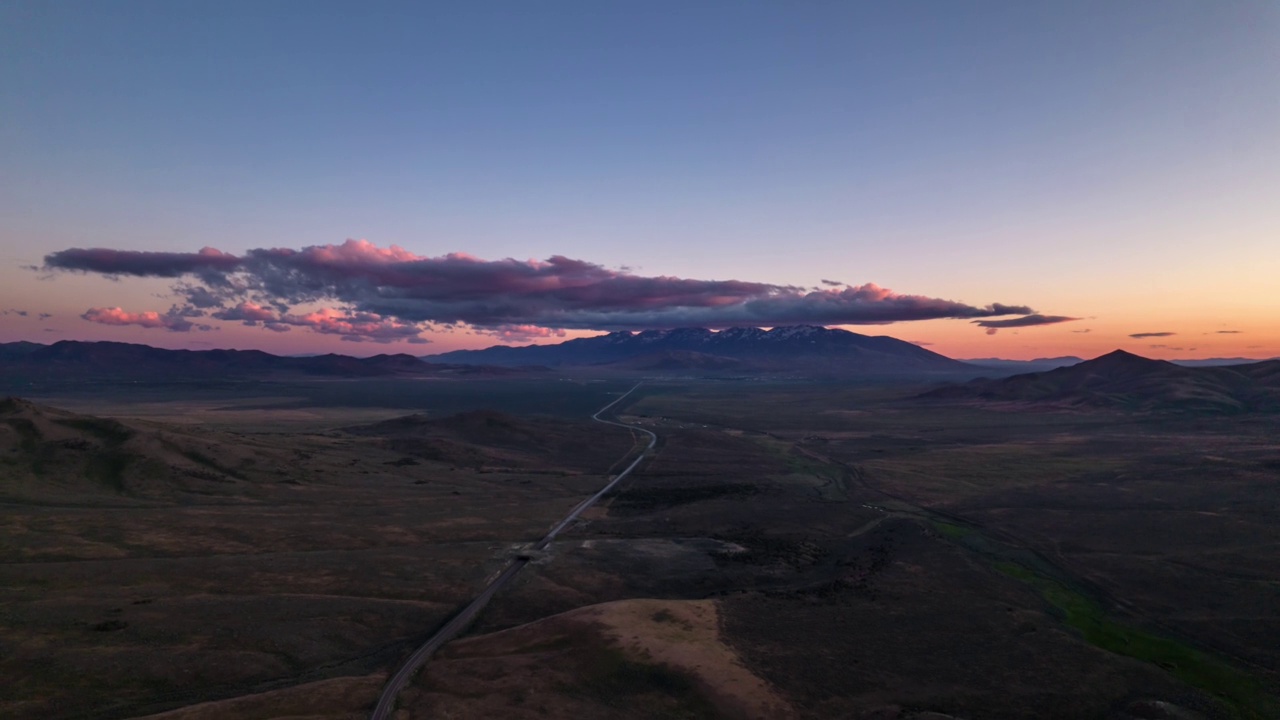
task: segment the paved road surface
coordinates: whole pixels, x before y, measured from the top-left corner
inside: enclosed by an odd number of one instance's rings
[[[371,720],[386,720],[392,713],[398,693],[424,663],[441,647],[463,632],[496,594],[530,561],[526,557],[514,560],[474,599],[463,610],[413,653],[387,683],[371,716]],[[541,540],[534,547],[535,551],[545,549],[559,533],[576,520],[580,514],[607,494],[636,467],[655,447],[657,436],[651,431],[640,427],[605,419],[600,417],[641,386],[639,383],[592,415],[592,419],[598,422],[639,431],[649,436],[649,441],[644,451],[597,493],[580,503]]]

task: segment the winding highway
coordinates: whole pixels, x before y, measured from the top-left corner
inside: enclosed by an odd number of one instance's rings
[[[462,633],[488,604],[495,594],[509,583],[530,561],[528,557],[517,557],[478,595],[459,613],[414,652],[388,681],[371,715],[371,720],[387,720],[393,711],[399,693],[412,677],[438,649]],[[655,447],[658,436],[650,430],[600,417],[639,388],[642,383],[638,383],[629,390],[592,415],[593,421],[641,432],[649,436],[649,442],[643,451],[621,472],[615,476],[597,493],[578,504],[534,546],[533,550],[544,550],[557,535],[575,521],[580,515],[606,495],[621,481],[628,476]]]

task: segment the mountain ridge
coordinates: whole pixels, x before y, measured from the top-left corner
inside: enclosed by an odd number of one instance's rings
[[[995,380],[981,378],[964,384],[942,387],[924,394],[925,398],[1029,403],[1066,407],[1093,407],[1150,411],[1174,410],[1225,413],[1280,410],[1280,360],[1270,360],[1241,365],[1209,367],[1187,367],[1168,361],[1146,358],[1120,349],[1074,365],[1039,372],[1026,373]]]
[[[171,381],[297,377],[356,378],[443,376],[501,376],[527,374],[530,370],[430,363],[408,354],[380,354],[362,358],[332,353],[303,357],[280,356],[258,350],[213,349],[207,350],[173,350],[132,343],[66,340],[49,345],[22,342],[0,344],[0,370],[10,382],[36,381],[40,382],[90,380]]]
[[[645,367],[644,357],[654,358],[649,365],[666,369],[701,369],[844,372],[899,374],[911,372],[972,372],[975,367],[890,336],[867,336],[841,329],[804,325],[771,328],[735,327],[717,331],[693,327],[635,332],[623,331],[547,345],[505,346],[499,345],[477,350],[461,350],[422,357],[429,362],[474,363],[503,366],[540,365],[554,367]]]

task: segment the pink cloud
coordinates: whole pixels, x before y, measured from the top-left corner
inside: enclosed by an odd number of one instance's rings
[[[147,328],[162,328],[176,332],[187,332],[193,329],[207,330],[212,328],[206,325],[196,325],[181,315],[173,312],[164,314],[154,311],[147,311],[136,313],[130,313],[118,307],[91,308],[81,315],[82,319],[101,324],[118,326],[135,325]]]
[[[248,326],[262,326],[274,332],[287,332],[293,327],[307,327],[318,333],[342,336],[343,340],[385,342],[404,340],[415,343],[428,342],[419,336],[424,329],[420,323],[405,322],[371,313],[345,311],[331,308],[326,308],[300,315],[283,312],[245,300],[233,307],[211,313],[211,317],[222,320],[237,320]]]
[[[278,321],[279,313],[271,308],[264,307],[248,301],[244,301],[231,308],[212,313],[212,316],[218,319],[243,321],[245,325],[254,326],[261,322],[270,323]]]
[[[396,340],[406,340],[410,342],[422,343],[429,342],[419,336],[423,328],[417,323],[402,322],[392,318],[385,318],[374,313],[358,312],[346,312],[330,308],[326,308],[300,316],[285,315],[278,322],[294,325],[309,327],[316,332],[341,336],[343,340],[360,341],[390,342]]]
[[[549,328],[525,324],[527,325],[507,325],[490,328],[477,329],[477,334],[492,336],[504,343],[529,342],[538,339],[556,338],[565,337],[566,333],[564,329]]]

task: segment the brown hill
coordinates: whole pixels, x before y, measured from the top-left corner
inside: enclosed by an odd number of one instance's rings
[[[491,410],[478,410],[437,418],[419,414],[401,417],[369,425],[345,428],[346,432],[357,435],[381,437],[386,447],[418,458],[476,468],[518,468],[526,470],[604,472],[631,446],[631,437],[628,431],[604,424],[547,417],[517,417]]]
[[[255,480],[267,478],[278,483],[289,460],[246,445],[236,438],[215,433],[196,433],[150,424],[132,424],[69,412],[10,397],[0,400],[0,498],[10,501],[112,503],[131,500],[180,502],[186,498],[218,496],[243,499]]]
[[[1274,361],[1227,367],[1186,367],[1117,350],[1111,353],[1075,365],[1042,372],[1017,375],[997,380],[978,379],[963,385],[944,387],[925,394],[927,398],[1025,402],[1063,406],[1084,406],[1146,411],[1179,411],[1222,413],[1280,410],[1280,362]]]

